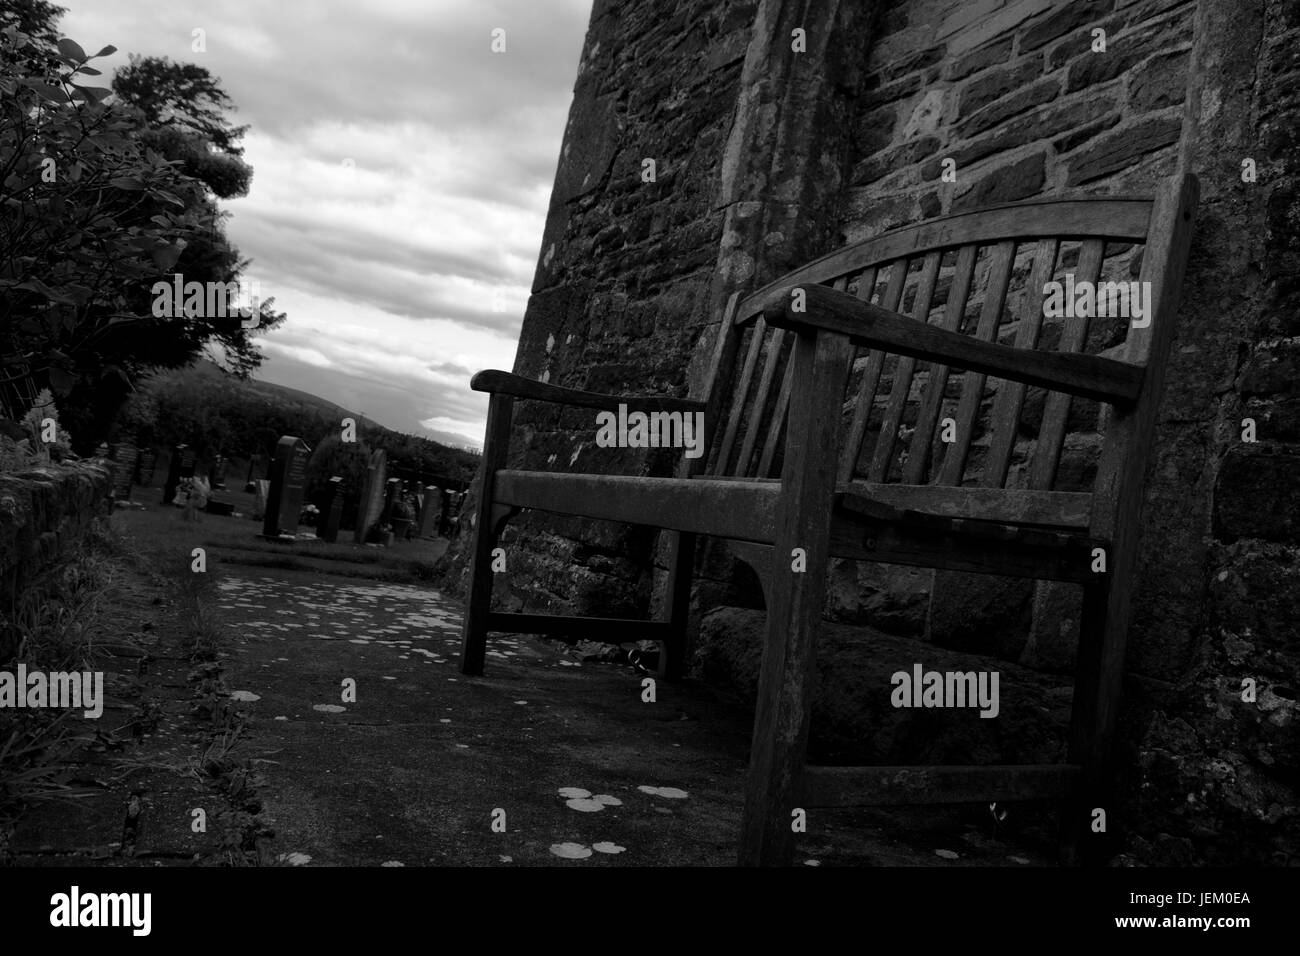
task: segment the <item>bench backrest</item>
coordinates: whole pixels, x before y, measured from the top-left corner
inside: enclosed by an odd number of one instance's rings
[[[703,470],[710,475],[766,478],[780,476],[794,334],[765,325],[761,315],[738,333],[735,326],[753,317],[773,289],[820,282],[920,321],[1017,348],[1093,353],[1146,367],[1140,404],[1157,391],[1168,350],[1195,198],[1195,179],[1184,177],[1162,189],[1155,199],[1099,198],[1032,201],[947,216],[859,242],[815,260],[742,299],[731,299],[709,384],[711,453]],[[1050,523],[1107,526],[1115,505],[1079,508],[1080,491],[1111,495],[1139,436],[1133,427],[1134,407],[1121,408],[869,349],[859,349],[846,388],[839,482],[1034,490]],[[1096,470],[1059,472],[1068,433],[1084,455],[1095,449]],[[1084,288],[1100,289],[1109,315],[1071,314]],[[1044,316],[1046,283],[1060,282],[1065,316]],[[1134,318],[1130,310],[1146,307],[1152,314]],[[1121,290],[1138,296],[1133,302],[1115,295]]]

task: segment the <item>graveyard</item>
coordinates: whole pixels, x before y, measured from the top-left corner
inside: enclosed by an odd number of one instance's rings
[[[488,677],[470,680],[458,673],[462,604],[430,587],[431,572],[449,541],[436,535],[381,544],[356,542],[352,533],[326,543],[306,528],[281,524],[271,536],[253,515],[258,495],[233,486],[216,493],[234,506],[230,515],[163,504],[170,480],[185,481],[169,468],[127,491],[110,519],[113,568],[95,661],[107,674],[106,707],[93,742],[70,749],[58,763],[59,781],[82,797],[34,804],[6,837],[2,858],[15,865],[152,866],[647,866],[732,864],[751,720],[743,704],[699,682],[657,684],[647,707],[646,670],[631,665],[616,645],[515,636],[493,641]],[[843,815],[823,837],[805,843],[805,865],[1026,866],[1050,859],[1050,840],[950,813],[865,810]],[[203,549],[202,573],[196,573],[195,549]]]

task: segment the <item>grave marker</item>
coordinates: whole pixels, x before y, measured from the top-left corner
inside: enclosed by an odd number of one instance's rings
[[[129,500],[139,457],[139,449],[132,445],[119,445],[115,448],[113,457],[114,467],[114,479],[113,494],[116,499]]]
[[[344,499],[342,492],[342,476],[333,476],[329,481],[323,508],[323,523],[319,530],[319,535],[322,540],[329,543],[334,543],[337,539],[339,527],[341,521]]]
[[[170,458],[168,474],[164,488],[163,503],[169,504],[174,502],[180,482],[184,479],[193,478],[195,471],[196,456],[194,450],[186,444],[181,444],[176,446]]]
[[[422,538],[429,537],[436,537],[438,529],[438,520],[441,508],[441,492],[436,486],[430,485],[425,487],[421,500],[419,523],[417,536]]]
[[[310,449],[305,442],[295,436],[284,436],[277,443],[270,471],[270,485],[262,536],[273,537],[296,535],[306,477],[306,466]]]

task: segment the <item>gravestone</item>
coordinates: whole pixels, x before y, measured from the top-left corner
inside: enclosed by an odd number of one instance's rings
[[[186,444],[176,445],[171,456],[167,479],[164,487],[163,504],[169,504],[173,502],[182,479],[194,478],[196,457],[193,449]]]
[[[450,537],[452,513],[453,507],[453,492],[449,489],[444,489],[441,494],[441,498],[439,514],[439,534],[444,537]]]
[[[305,442],[295,436],[284,436],[277,443],[270,469],[270,485],[262,534],[266,537],[277,537],[296,534],[306,477],[306,466],[310,449]]]
[[[323,505],[323,521],[319,531],[319,536],[323,541],[331,543],[336,542],[341,521],[344,502],[344,497],[342,493],[342,476],[333,476],[329,481],[328,488]]]
[[[436,486],[428,485],[424,490],[421,500],[420,519],[417,535],[422,538],[427,537],[436,537],[438,529],[438,521],[441,511],[441,492]]]
[[[267,512],[267,503],[269,495],[269,482],[264,479],[257,479],[252,482],[254,499],[253,512],[254,519],[263,519]]]
[[[113,494],[116,499],[129,500],[135,474],[139,459],[139,451],[134,445],[118,445],[114,451],[113,457],[114,465],[114,481]]]
[[[387,463],[386,452],[380,448],[372,454],[359,504],[354,539],[355,543],[364,543],[370,527],[377,522],[383,500],[384,489],[387,478]]]
[[[151,486],[155,476],[155,468],[158,454],[151,448],[147,448],[141,453],[138,460],[136,478],[135,482],[145,487]]]
[[[227,459],[222,456],[218,455],[215,459],[210,469],[209,474],[210,485],[213,490],[224,490],[227,468]]]

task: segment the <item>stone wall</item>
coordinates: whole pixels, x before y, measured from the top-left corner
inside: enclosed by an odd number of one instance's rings
[[[0,476],[0,664],[12,660],[20,636],[9,620],[23,594],[50,571],[80,543],[96,517],[107,515],[111,509],[112,475],[107,463],[84,462],[35,467]]]
[[[932,216],[999,202],[1067,194],[1145,194],[1178,170],[1194,171],[1202,181],[1198,220],[1148,481],[1124,717],[1124,804],[1111,816],[1137,860],[1163,862],[1294,862],[1300,849],[1297,695],[1300,676],[1300,258],[1300,8],[1283,0],[895,0],[873,4],[748,3],[595,4],[515,371],[541,380],[611,392],[687,394],[710,351],[722,302],[821,252]],[[934,663],[972,651],[1063,681],[1072,666],[1078,597],[1067,587],[846,563],[833,568],[829,617],[898,634],[886,644],[904,655],[909,642]],[[511,572],[497,577],[498,602],[514,609],[644,615],[655,606],[650,534],[574,520],[528,519],[506,533]],[[667,475],[673,459],[592,448],[593,416],[524,405],[516,413],[512,466]],[[754,658],[741,650],[757,616],[721,610],[705,619],[699,658],[706,676],[743,687],[751,683]],[[757,605],[755,582],[714,549],[703,550],[696,609]],[[1076,403],[1058,485],[1086,487],[1096,446],[1097,405]],[[862,643],[837,627],[828,651],[844,686],[860,689],[870,667],[848,674]],[[818,703],[836,722],[829,751],[842,750],[860,706],[843,697]],[[1030,390],[1012,473],[1032,446],[1042,395]],[[1108,249],[1107,267],[1131,275],[1138,262],[1130,249]],[[1122,328],[1101,328],[1088,345],[1096,352],[1122,341]],[[805,29],[807,49],[791,57],[790,36]],[[656,159],[656,181],[640,177],[646,158]],[[462,573],[458,549],[448,555],[449,576]],[[1047,322],[1039,346],[1051,348],[1056,330]]]

